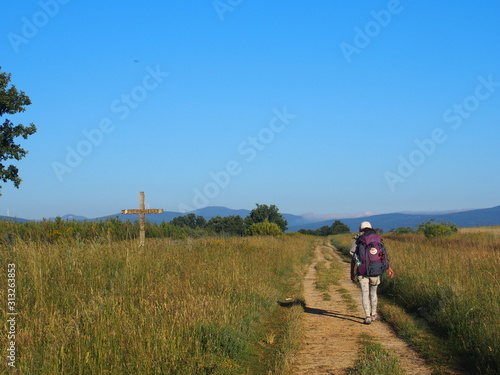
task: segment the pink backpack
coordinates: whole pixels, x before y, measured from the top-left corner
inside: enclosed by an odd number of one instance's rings
[[[361,263],[358,268],[358,274],[365,276],[380,276],[388,269],[389,263],[386,249],[382,239],[377,233],[371,233],[369,234],[364,234],[359,237],[356,252],[358,258]]]

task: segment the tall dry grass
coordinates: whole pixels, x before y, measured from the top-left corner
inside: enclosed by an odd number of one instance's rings
[[[280,238],[261,237],[247,238],[212,238],[177,240],[148,240],[146,247],[138,249],[137,242],[83,243],[66,243],[18,242],[0,251],[4,270],[8,263],[15,263],[17,271],[17,299],[18,315],[16,338],[17,353],[16,368],[23,374],[235,374],[281,372],[287,361],[284,355],[278,356],[294,342],[284,327],[293,326],[298,314],[290,309],[285,311],[275,302],[285,295],[300,297],[304,266],[311,257],[312,241],[304,236],[284,236]],[[1,319],[6,322],[6,297],[7,285],[0,287]],[[8,340],[4,329],[0,338],[4,347]],[[274,322],[279,317],[279,326]]]
[[[396,273],[396,278],[392,280],[386,279],[382,286],[381,291],[393,297],[409,311],[413,312],[424,318],[435,331],[446,338],[448,342],[472,373],[497,374],[500,370],[500,232],[498,226],[489,228],[466,228],[453,235],[434,239],[427,239],[421,234],[394,235],[390,233],[382,236],[388,248],[391,263]],[[337,239],[337,244],[345,249],[352,240],[352,236],[344,236]]]

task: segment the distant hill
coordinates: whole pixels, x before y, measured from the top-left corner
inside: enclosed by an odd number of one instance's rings
[[[375,215],[356,218],[337,219],[349,226],[352,232],[357,232],[359,225],[362,221],[369,221],[374,227],[383,229],[386,232],[392,229],[405,226],[414,228],[423,222],[431,219],[450,221],[456,224],[460,227],[487,226],[496,225],[500,225],[500,206],[490,208],[470,210],[466,211],[443,214],[408,214],[396,213]],[[289,231],[297,231],[300,229],[318,229],[325,225],[330,225],[336,220],[328,220],[304,225],[290,226]]]
[[[207,220],[217,216],[225,217],[230,216],[239,216],[244,218],[250,214],[251,210],[243,209],[233,209],[217,206],[211,206],[185,213],[169,211],[167,211],[161,214],[151,214],[146,216],[147,220],[153,223],[169,222],[176,217],[186,215],[190,213],[204,217]],[[292,226],[303,225],[313,222],[301,216],[290,214],[282,214],[288,223],[288,227]],[[123,221],[134,221],[139,219],[139,215],[132,214],[124,214],[118,213],[116,214],[97,218],[93,220],[104,220],[115,217]]]
[[[318,222],[304,216],[282,213],[283,217],[288,221],[288,231],[297,231],[300,229],[317,229],[326,225],[330,226],[335,220],[339,220],[349,226],[352,232],[357,232],[359,224],[363,221],[370,221],[374,227],[383,229],[386,232],[392,229],[405,226],[415,228],[415,226],[431,219],[450,221],[461,227],[483,226],[500,225],[500,206],[490,208],[461,211],[461,212],[413,214],[409,213],[394,213],[373,215],[355,218],[333,219]],[[213,206],[200,209],[190,212],[203,217],[208,220],[216,216],[227,217],[227,216],[238,215],[244,218],[249,215],[250,210],[244,209],[233,209],[217,206]],[[101,221],[111,218],[117,218],[123,221],[134,221],[139,219],[139,215],[134,215],[117,213],[117,214],[91,219],[81,216],[68,214],[61,217],[64,220],[74,220]],[[169,222],[176,217],[189,214],[171,211],[166,211],[161,214],[151,214],[146,216],[147,220],[153,223]],[[19,222],[26,222],[31,220],[19,218],[0,216],[0,220],[7,220]]]
[[[6,216],[0,216],[0,221],[5,221],[22,222],[26,222],[31,221],[26,219],[21,218]]]
[[[169,222],[176,217],[186,215],[193,212],[195,215],[202,216],[207,220],[213,217],[218,216],[226,217],[227,216],[238,215],[242,217],[248,216],[249,210],[236,210],[223,207],[214,206],[212,207],[207,207],[190,212],[185,213],[170,211],[165,211],[160,214],[152,214],[146,215],[146,220],[153,223]],[[94,220],[104,220],[116,217],[123,221],[132,221],[139,220],[139,214],[124,214],[118,213],[116,214],[97,218]]]
[[[67,214],[61,217],[61,219],[65,221],[73,221],[71,220],[80,221],[90,220],[84,216],[75,215],[71,214]],[[53,218],[49,218],[49,220],[55,220],[55,218],[51,217]]]

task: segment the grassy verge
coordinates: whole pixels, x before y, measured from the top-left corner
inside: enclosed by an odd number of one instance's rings
[[[497,274],[500,267],[500,231],[498,227],[491,228],[466,228],[450,236],[432,239],[427,239],[421,234],[394,235],[390,233],[383,235],[396,276],[393,280],[386,279],[381,285],[380,292],[398,305],[408,314],[418,317],[413,324],[402,318],[403,314],[395,311],[385,311],[386,317],[413,346],[425,357],[435,364],[440,362],[444,364],[459,362],[462,368],[474,374],[496,374],[500,372],[500,320],[498,316],[500,309],[500,294]],[[352,235],[340,235],[333,238],[332,243],[346,254],[352,240]],[[424,339],[431,335],[442,342],[433,346],[432,339]],[[436,358],[432,359],[431,352],[439,354]],[[436,350],[440,346],[448,350]]]
[[[300,305],[285,309],[275,303],[285,296],[302,297],[301,280],[312,253],[313,244],[307,236],[286,236],[280,238],[259,237],[249,238],[210,238],[178,240],[148,240],[146,247],[138,249],[136,241],[100,243],[78,242],[66,243],[27,242],[17,241],[13,246],[0,248],[3,270],[10,264],[16,264],[16,306],[18,313],[16,324],[16,368],[20,373],[165,374],[237,374],[282,373],[296,344]],[[0,289],[0,320],[7,322],[7,287]],[[8,342],[6,329],[1,331],[0,341]]]
[[[385,350],[382,345],[376,342],[373,337],[365,334],[361,336],[359,341],[360,345],[359,356],[354,367],[354,368],[348,370],[348,375],[404,375],[405,373],[400,367],[398,358]]]
[[[392,301],[382,297],[379,301],[379,309],[384,318],[388,321],[398,334],[402,338],[413,347],[433,370],[433,375],[447,375],[457,373],[453,369],[458,369],[460,366],[457,359],[447,345],[446,341],[433,333],[424,320],[413,317]]]
[[[330,241],[333,246],[339,251],[339,253],[344,261],[349,262],[351,261],[351,257],[349,252],[350,248],[351,245],[354,239],[354,235],[349,233],[346,234],[336,235],[330,237]]]

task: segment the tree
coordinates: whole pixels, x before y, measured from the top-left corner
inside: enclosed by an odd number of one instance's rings
[[[316,230],[316,235],[323,236],[328,236],[332,234],[332,229],[330,226],[326,225],[325,225],[320,228]]]
[[[211,218],[207,223],[206,228],[218,234],[234,235],[241,236],[245,235],[245,226],[244,221],[241,217],[237,215],[225,217],[218,216]]]
[[[256,204],[257,208],[254,208],[250,213],[245,219],[245,223],[249,228],[252,224],[264,222],[267,219],[270,223],[274,223],[278,225],[282,232],[287,231],[287,222],[284,218],[279,212],[279,209],[274,205],[269,206],[265,205]]]
[[[331,226],[325,225],[315,230],[300,229],[299,232],[303,234],[321,236],[326,236],[345,233],[350,233],[350,227],[338,220],[336,220]]]
[[[182,216],[176,217],[169,222],[174,225],[182,227],[182,226],[186,226],[192,229],[199,228],[204,228],[206,224],[206,220],[204,217],[195,215],[194,213],[189,213],[189,214]]]
[[[11,159],[20,160],[26,156],[27,151],[20,147],[20,145],[15,143],[15,138],[22,136],[25,139],[36,132],[36,127],[32,122],[28,127],[21,124],[15,126],[8,118],[0,126],[0,179],[5,183],[11,180],[17,189],[22,181],[19,176],[17,167],[13,165],[5,166],[4,162]],[[29,97],[22,91],[18,91],[14,85],[8,87],[11,80],[11,74],[0,71],[0,118],[6,114],[12,115],[25,111],[25,107],[31,104]]]
[[[314,235],[317,233],[313,230],[309,229],[299,229],[298,232],[305,235]]]
[[[331,233],[334,234],[350,233],[351,232],[350,227],[338,220],[337,220],[332,224],[331,229]]]

